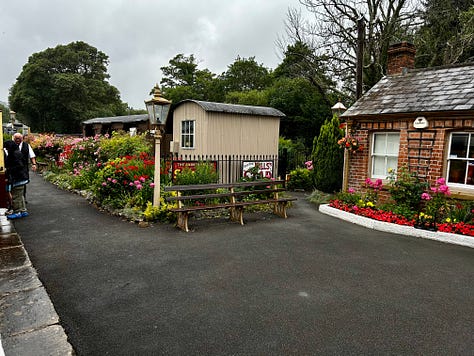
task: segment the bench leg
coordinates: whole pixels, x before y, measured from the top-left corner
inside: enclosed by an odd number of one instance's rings
[[[241,207],[231,207],[230,210],[230,220],[235,222],[239,222],[242,225],[244,225],[243,216],[243,207],[239,206]]]
[[[287,204],[287,202],[279,202],[274,204],[274,208],[273,210],[274,214],[275,214],[283,218],[287,218],[286,210]]]
[[[178,212],[176,226],[186,232],[189,232],[188,225],[188,212]]]

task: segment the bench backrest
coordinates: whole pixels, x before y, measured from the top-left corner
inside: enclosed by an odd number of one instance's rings
[[[267,186],[284,185],[286,181],[282,180],[271,180],[267,181],[254,181],[231,183],[224,184],[214,183],[208,184],[186,185],[175,185],[163,187],[165,191],[184,191],[203,190],[224,189],[228,189],[244,187]]]

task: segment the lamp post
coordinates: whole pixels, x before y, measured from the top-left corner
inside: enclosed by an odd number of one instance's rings
[[[348,188],[349,165],[349,153],[347,149],[344,149],[343,175],[342,190],[342,191],[346,192]],[[340,114],[346,110],[346,107],[339,101],[332,107],[331,108],[332,112],[340,118]],[[346,121],[345,128],[345,135],[347,138],[349,131],[349,122]]]
[[[158,84],[154,88],[153,97],[145,102],[148,114],[150,126],[150,131],[153,135],[155,144],[155,156],[154,179],[153,207],[158,207],[160,204],[160,161],[161,157],[160,153],[161,139],[161,130],[159,126],[165,126],[170,108],[171,102],[163,97],[159,89]]]

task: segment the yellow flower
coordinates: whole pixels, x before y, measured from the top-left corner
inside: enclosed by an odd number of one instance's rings
[[[375,206],[374,203],[369,201],[369,203],[368,201],[366,205],[369,207],[374,207]]]

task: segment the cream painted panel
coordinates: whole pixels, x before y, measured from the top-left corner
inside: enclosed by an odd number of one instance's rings
[[[279,127],[280,119],[276,117],[266,117],[232,114],[212,113],[207,113],[197,104],[191,102],[180,105],[174,112],[173,137],[173,141],[180,141],[181,137],[181,122],[184,120],[195,120],[195,149],[182,149],[179,145],[179,154],[203,155],[226,154],[266,154],[276,155],[278,152],[278,147]]]

